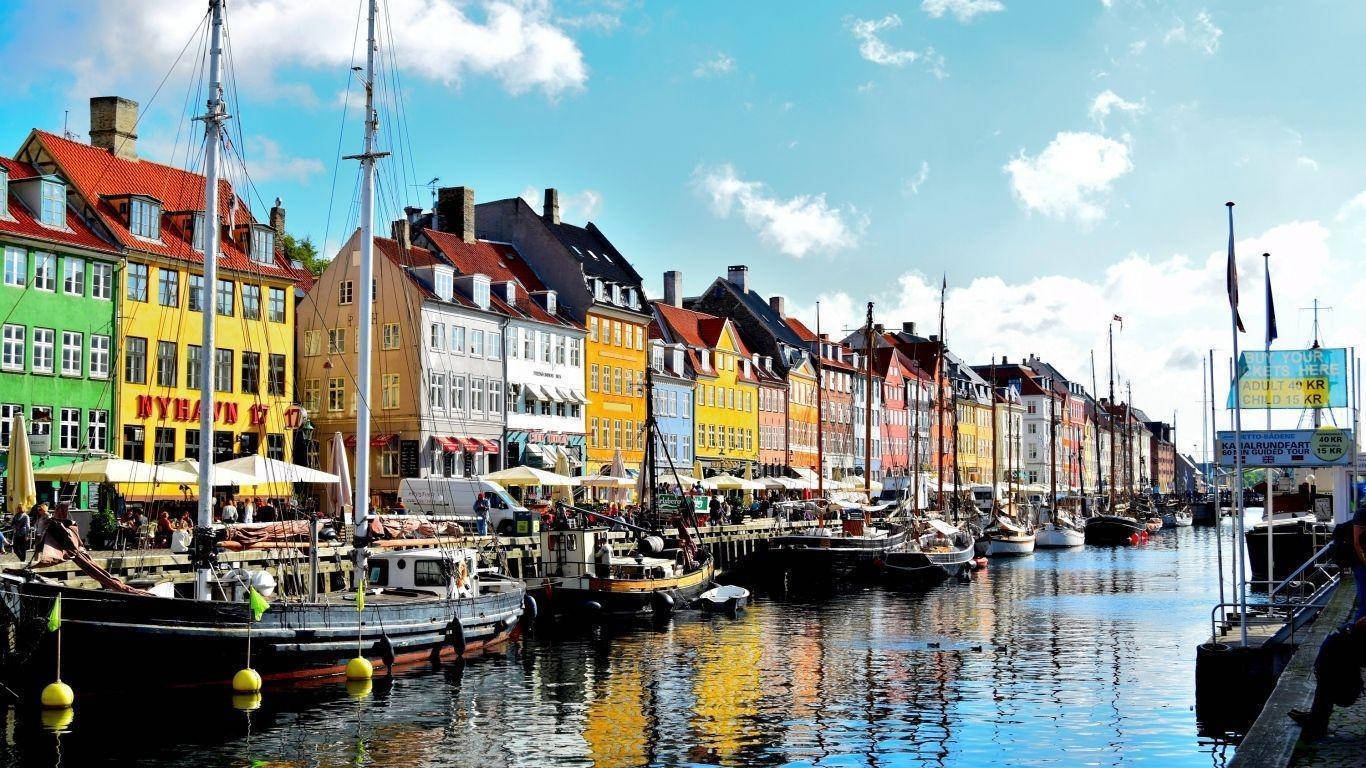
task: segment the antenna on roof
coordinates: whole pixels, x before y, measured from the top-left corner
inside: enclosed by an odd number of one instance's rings
[[[429,191],[431,199],[431,208],[435,210],[437,198],[437,186],[440,181],[440,177],[434,177],[424,184],[419,184],[411,185],[415,188],[425,188]]]
[[[64,110],[63,137],[69,140],[74,140],[78,137],[69,130],[69,109],[66,110]]]

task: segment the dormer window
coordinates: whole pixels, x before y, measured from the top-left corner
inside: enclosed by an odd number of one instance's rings
[[[434,289],[437,296],[443,300],[450,301],[453,293],[453,277],[451,273],[443,271],[437,271],[434,275]]]
[[[161,207],[159,202],[148,198],[133,197],[129,199],[128,212],[129,231],[136,236],[151,240],[158,240],[160,236],[160,223]],[[47,193],[45,188],[44,195],[44,204],[46,208]]]
[[[711,368],[710,359],[710,354],[709,350],[703,349],[699,350],[700,361],[702,369],[707,370]]]
[[[0,217],[9,217],[9,206],[8,202],[9,188],[9,178],[7,169],[0,167]]]
[[[65,227],[66,219],[66,185],[59,181],[45,179],[41,182],[40,223],[52,227]]]
[[[613,284],[611,287],[611,303],[618,305],[622,304],[621,289],[620,285]]]
[[[635,306],[634,291],[629,287],[623,289],[623,301],[626,306]]]
[[[192,247],[197,251],[202,253],[205,249],[206,230],[205,227],[205,215],[201,212],[197,212],[192,215],[190,224]]]
[[[545,307],[547,312],[552,315],[556,314],[557,310],[557,292],[553,290],[547,290],[545,293]]]
[[[269,226],[259,225],[252,225],[250,239],[250,259],[258,263],[269,264],[274,264],[275,242],[275,230]]]
[[[662,343],[657,342],[652,342],[651,349],[651,366],[658,370],[664,371],[664,351]]]
[[[489,310],[490,302],[490,292],[491,282],[489,277],[484,275],[474,275],[472,282],[472,298],[475,304],[482,309]]]

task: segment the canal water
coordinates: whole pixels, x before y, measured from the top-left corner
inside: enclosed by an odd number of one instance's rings
[[[820,600],[758,601],[740,619],[683,617],[668,624],[541,632],[496,657],[380,680],[367,697],[352,699],[341,682],[266,692],[259,710],[238,712],[225,691],[151,693],[161,662],[155,658],[109,658],[109,675],[127,679],[127,697],[79,697],[74,719],[62,734],[48,730],[32,706],[7,710],[0,764],[91,766],[780,766],[1219,766],[1233,750],[1199,738],[1194,713],[1194,649],[1209,633],[1209,612],[1218,595],[1213,528],[1160,531],[1147,546],[1047,552],[1013,560],[998,559],[966,585],[952,581],[923,594],[900,593],[871,588]],[[67,648],[66,653],[99,653],[99,649]],[[1227,555],[1229,520],[1222,535]]]

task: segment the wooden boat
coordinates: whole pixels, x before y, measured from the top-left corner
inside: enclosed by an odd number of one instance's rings
[[[1145,529],[1150,533],[1154,533],[1161,530],[1163,526],[1163,521],[1161,517],[1152,516],[1154,517],[1149,517],[1144,521]]]
[[[733,585],[724,585],[715,587],[704,592],[698,597],[697,604],[706,612],[735,615],[747,606],[750,598],[749,590]]]
[[[1084,537],[1087,544],[1106,546],[1122,545],[1133,543],[1133,535],[1146,533],[1146,524],[1130,516],[1121,514],[1106,514],[1087,518],[1084,529]],[[1122,509],[1121,505],[1116,505],[1117,509]]]
[[[585,529],[542,532],[542,551],[546,557],[542,575],[525,578],[526,587],[555,615],[591,619],[606,615],[650,614],[666,616],[687,605],[713,586],[713,562],[708,553],[691,546],[691,538],[680,538],[680,547],[666,550],[658,537],[641,537],[632,555],[620,556],[612,552],[608,528]]]
[[[915,539],[915,543],[904,551],[888,553],[882,573],[885,583],[893,587],[916,589],[929,587],[974,567],[974,538],[970,533],[956,528],[940,520],[932,519],[927,521],[929,531]]]
[[[771,540],[764,556],[764,567],[781,588],[795,585],[830,586],[853,579],[874,577],[881,571],[889,554],[906,548],[907,531],[903,526],[886,523],[868,523],[860,510],[848,510],[840,528],[823,527],[804,532],[778,536]]]
[[[1032,553],[1036,545],[1035,530],[1003,515],[997,515],[990,526],[983,531],[981,539],[988,542],[987,550],[984,554],[991,556],[1014,555],[1023,555]]]
[[[1060,520],[1047,522],[1036,532],[1035,541],[1037,548],[1068,548],[1082,546],[1085,542],[1085,536],[1084,531],[1070,522],[1065,522]]]

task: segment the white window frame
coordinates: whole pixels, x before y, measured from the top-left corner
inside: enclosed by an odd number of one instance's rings
[[[59,413],[59,450],[63,452],[75,452],[81,449],[81,409],[77,408],[61,407]]]
[[[338,305],[348,305],[353,302],[354,294],[354,282],[350,280],[339,281],[338,288]]]
[[[136,236],[150,240],[160,240],[160,220],[161,208],[160,204],[152,201],[132,197],[129,202],[129,231]]]
[[[39,222],[49,227],[66,229],[66,214],[67,192],[65,183],[55,181],[43,180],[40,184],[40,211]]]
[[[434,412],[444,413],[446,409],[446,374],[442,372],[429,372],[429,408]]]
[[[0,348],[0,368],[13,371],[23,371],[26,363],[26,338],[27,330],[26,326],[17,324],[4,324],[3,329],[3,335],[2,348]]]
[[[55,293],[57,289],[56,256],[50,252],[37,251],[33,252],[34,269],[32,287],[36,290]]]
[[[6,246],[4,250],[4,285],[24,288],[28,281],[28,253],[26,249],[13,246]]]
[[[33,331],[32,352],[32,368],[33,372],[53,373],[55,368],[55,357],[56,351],[55,330],[50,328],[43,328],[35,327]],[[45,350],[45,353],[40,361],[40,350]]]
[[[103,453],[107,451],[108,441],[109,411],[100,409],[92,409],[87,411],[86,450],[96,453]]]
[[[84,334],[80,332],[68,331],[62,331],[61,372],[62,376],[81,376],[83,371]]]
[[[482,357],[485,353],[485,331],[482,329],[475,328],[469,330],[469,340],[468,353],[474,357]]]

